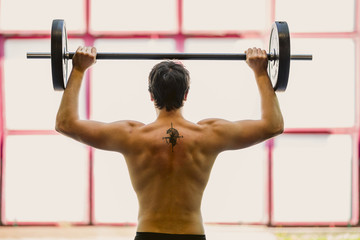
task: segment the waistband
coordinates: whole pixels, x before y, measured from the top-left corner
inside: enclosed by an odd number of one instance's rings
[[[173,234],[163,233],[143,232],[137,232],[136,235],[135,240],[206,240],[206,236],[205,235],[185,234]]]

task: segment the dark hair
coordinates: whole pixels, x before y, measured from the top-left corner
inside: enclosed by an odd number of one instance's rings
[[[164,61],[155,65],[151,71],[149,75],[149,92],[151,93],[154,100],[157,108],[161,109],[165,107],[167,112],[182,107],[184,98],[189,89],[189,85],[190,79],[188,70],[181,64],[171,61]]]

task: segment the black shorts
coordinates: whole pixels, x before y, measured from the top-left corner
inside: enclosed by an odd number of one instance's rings
[[[171,234],[161,233],[143,232],[137,232],[136,235],[135,240],[206,240],[206,239],[205,235],[201,235],[183,234]]]

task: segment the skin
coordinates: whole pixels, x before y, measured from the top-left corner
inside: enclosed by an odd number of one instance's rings
[[[79,47],[73,59],[73,68],[57,114],[56,125],[56,130],[61,133],[76,140],[96,148],[118,152],[124,155],[129,171],[132,184],[138,198],[139,203],[138,224],[137,231],[179,234],[204,234],[204,228],[200,209],[203,193],[209,179],[210,173],[216,158],[220,152],[227,150],[235,150],[251,146],[282,133],[283,129],[283,119],[276,95],[273,89],[267,73],[267,56],[265,50],[255,48],[246,50],[247,58],[246,62],[253,71],[261,99],[261,120],[242,120],[233,122],[221,119],[206,119],[197,123],[193,123],[184,119],[181,108],[176,110],[170,111],[155,108],[157,112],[157,117],[155,121],[147,125],[134,121],[120,121],[112,123],[104,123],[79,119],[78,110],[79,91],[85,71],[96,62],[96,49],[92,47]],[[183,138],[177,138],[174,148],[162,138],[170,136],[165,133],[171,127],[171,123]]]

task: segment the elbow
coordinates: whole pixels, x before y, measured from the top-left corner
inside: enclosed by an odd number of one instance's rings
[[[284,124],[282,123],[280,124],[275,128],[274,135],[275,136],[282,134],[284,131]]]
[[[276,136],[282,134],[284,131],[284,124],[282,120],[281,122],[280,122],[274,127],[273,131],[273,135]]]
[[[64,119],[60,117],[57,117],[55,126],[55,130],[59,133],[66,135],[69,135],[71,132],[72,123],[68,119]]]
[[[66,131],[66,126],[65,128],[66,124],[64,123],[65,122],[57,119],[56,122],[55,126],[55,130],[59,133],[60,133],[64,134]]]
[[[268,125],[267,130],[266,132],[268,133],[268,137],[271,138],[281,134],[284,132],[284,124],[282,120],[280,120],[276,122]]]
[[[55,131],[59,133],[63,133],[63,129],[60,125],[56,124],[55,127]]]

